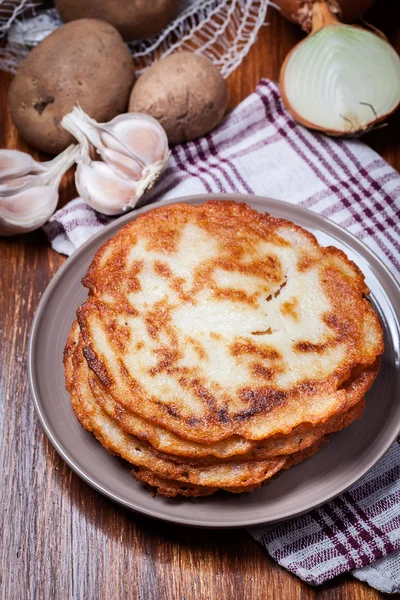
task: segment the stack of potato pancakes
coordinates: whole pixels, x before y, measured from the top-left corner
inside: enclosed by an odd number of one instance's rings
[[[314,236],[290,222],[262,214],[243,204],[227,201],[210,201],[198,206],[177,204],[151,210],[122,228],[96,254],[82,283],[89,289],[88,300],[79,308],[66,345],[64,358],[67,388],[71,395],[73,408],[81,424],[110,452],[133,464],[132,475],[166,497],[210,495],[220,489],[235,493],[254,490],[275,475],[313,455],[330,435],[362,416],[365,395],[377,375],[383,347],[382,327],[368,300],[363,274],[339,249],[320,247]]]

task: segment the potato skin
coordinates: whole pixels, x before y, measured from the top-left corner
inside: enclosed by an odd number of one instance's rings
[[[109,24],[99,20],[83,19],[62,26],[46,38],[30,53],[20,66],[10,88],[9,100],[12,119],[23,138],[33,146],[45,152],[56,154],[65,149],[75,139],[59,125],[62,117],[79,104],[86,113],[98,121],[107,121],[126,110],[129,96],[135,77],[133,62],[129,52],[117,30]]]
[[[62,19],[67,22],[83,18],[94,18],[101,19],[111,24],[118,29],[126,41],[139,40],[150,36],[160,31],[176,16],[181,0],[56,0],[55,5]]]
[[[226,84],[218,70],[208,58],[188,52],[181,52],[172,55],[151,66],[139,79],[133,88],[129,103],[129,111],[146,113],[156,118],[165,129],[170,145],[192,140],[207,134],[219,124],[223,117],[226,109],[227,95]]]

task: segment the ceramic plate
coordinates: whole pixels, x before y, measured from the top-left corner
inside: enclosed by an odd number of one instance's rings
[[[198,195],[161,203],[185,202],[191,204],[199,204],[212,198],[229,199],[246,202],[256,210],[293,221],[313,233],[322,245],[333,245],[342,249],[364,272],[373,303],[384,325],[386,349],[378,377],[367,396],[367,407],[362,418],[348,428],[334,435],[330,443],[310,459],[286,472],[268,485],[253,492],[239,495],[221,494],[199,499],[166,499],[158,496],[153,498],[143,485],[134,480],[126,463],[108,454],[96,440],[80,426],[71,408],[69,396],[65,389],[62,360],[63,348],[77,308],[86,299],[87,291],[81,286],[81,280],[97,249],[123,225],[157,205],[151,205],[126,215],[107,226],[91,239],[68,259],[50,283],[40,302],[33,324],[29,348],[29,378],[36,410],[47,435],[57,451],[75,472],[94,488],[122,505],[146,515],[185,525],[209,527],[238,527],[276,521],[302,513],[332,498],[350,486],[372,467],[390,446],[400,429],[400,404],[398,397],[400,386],[400,288],[382,262],[357,239],[331,222],[312,212],[297,206],[275,200],[254,196],[216,194],[212,196]]]

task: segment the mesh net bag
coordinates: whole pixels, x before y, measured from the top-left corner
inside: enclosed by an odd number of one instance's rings
[[[132,42],[128,44],[135,61],[137,73],[141,73],[155,61],[179,50],[187,50],[205,55],[213,61],[224,77],[228,76],[241,62],[256,39],[259,30],[265,21],[270,0],[181,0],[181,7],[178,15],[166,28],[156,35],[145,40]],[[0,50],[0,69],[13,73],[33,47],[63,23],[51,2],[21,0],[0,0],[0,38],[5,38],[5,42]]]

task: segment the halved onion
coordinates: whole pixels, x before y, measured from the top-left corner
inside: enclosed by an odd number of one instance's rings
[[[334,135],[355,135],[369,129],[392,113],[400,105],[400,58],[391,45],[380,36],[360,27],[345,25],[337,21],[324,2],[316,2],[314,6],[313,19],[313,27],[310,35],[296,46],[288,55],[282,67],[280,79],[282,97],[286,106],[296,120],[304,126]]]

